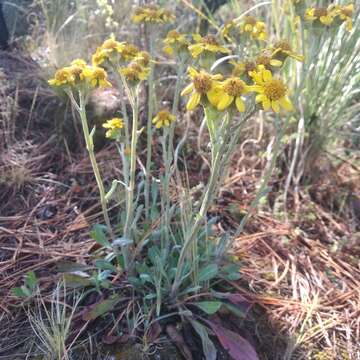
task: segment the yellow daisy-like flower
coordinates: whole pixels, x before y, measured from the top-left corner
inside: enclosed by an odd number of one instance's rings
[[[244,21],[240,26],[240,32],[242,33],[246,33],[253,37],[255,39],[265,41],[268,37],[266,30],[266,26],[264,22],[260,21],[259,21],[255,18],[251,16],[246,16],[244,17]]]
[[[196,58],[205,51],[213,53],[222,53],[226,54],[230,53],[230,50],[219,44],[215,37],[210,35],[203,37],[202,36],[198,34],[194,34],[193,37],[196,43],[191,45],[188,47],[191,54],[193,58]]]
[[[324,25],[328,26],[331,25],[334,20],[335,14],[324,7],[314,7],[306,9],[305,16],[305,20],[310,21],[319,21]]]
[[[105,40],[103,44],[99,47],[98,47],[96,51],[92,57],[92,64],[95,66],[99,66],[107,60],[111,61],[116,60],[116,57],[120,57],[120,60],[125,61],[132,61],[136,57],[140,50],[134,45],[127,42],[120,42],[116,41],[114,37],[110,37],[109,39]]]
[[[138,52],[136,56],[135,56],[133,60],[139,64],[144,67],[148,66],[151,60],[150,54],[146,51],[141,51],[139,52]]]
[[[58,87],[63,86],[70,86],[74,85],[76,78],[70,67],[65,67],[56,71],[56,72],[53,79],[48,80],[48,83],[52,86]]]
[[[281,61],[283,61],[288,57],[294,58],[296,60],[301,61],[305,60],[303,56],[295,53],[294,51],[293,53],[291,46],[288,41],[284,40],[281,40],[274,43],[271,49],[272,53],[272,58],[277,59]]]
[[[221,36],[226,40],[230,42],[234,42],[233,34],[237,28],[237,23],[236,25],[235,21],[231,20],[225,24],[221,31]]]
[[[151,23],[155,24],[172,22],[175,20],[175,16],[171,12],[167,10],[154,5],[139,7],[135,10],[134,16],[133,14],[132,21],[135,23]]]
[[[115,138],[118,136],[120,129],[122,129],[124,127],[124,123],[122,119],[120,118],[113,118],[111,119],[106,121],[102,126],[103,128],[108,129],[106,132],[105,136],[108,138]]]
[[[73,66],[77,66],[83,68],[87,66],[87,64],[85,60],[81,59],[76,59],[72,61],[71,64]]]
[[[150,69],[146,67],[142,66],[137,62],[132,62],[127,66],[119,70],[120,74],[121,74],[125,77],[127,81],[134,83],[136,83],[147,79],[149,75]]]
[[[256,97],[256,103],[262,103],[263,110],[269,110],[271,107],[273,111],[277,113],[283,108],[288,111],[293,111],[293,106],[287,95],[288,95],[288,90],[286,86],[282,80],[272,76],[271,72],[263,67],[261,67],[258,71],[252,74],[252,77],[256,85],[251,86],[251,90],[255,91],[259,93]]]
[[[192,81],[188,86],[184,88],[181,94],[182,96],[191,94],[186,106],[187,110],[192,110],[199,105],[201,101],[203,96],[207,96],[210,102],[209,95],[210,91],[214,89],[218,83],[222,78],[221,74],[212,75],[204,71],[198,71],[191,67],[187,70]],[[215,102],[214,98],[212,97],[212,102]]]
[[[153,119],[152,121],[156,128],[167,127],[169,127],[171,123],[175,121],[176,120],[176,116],[172,114],[166,109],[161,109]]]
[[[91,87],[110,87],[112,86],[110,82],[108,81],[106,72],[103,68],[96,66],[86,66],[82,71],[80,75],[80,79],[83,80],[88,81]]]
[[[187,39],[185,34],[182,34],[175,30],[170,30],[172,31],[169,31],[166,37],[163,41],[164,45],[163,51],[168,55],[171,56],[175,53],[186,50],[190,43]]]
[[[352,17],[355,11],[354,4],[352,3],[345,6],[340,6],[336,5],[334,8],[334,12],[344,23],[345,21],[347,31],[351,31],[352,29],[353,24]]]
[[[232,65],[233,65],[232,76],[238,77],[245,74],[249,75],[252,71],[256,70],[257,65],[256,65],[255,61],[250,60],[238,61],[231,60],[229,63]]]
[[[270,70],[273,67],[281,67],[282,65],[282,61],[272,58],[271,54],[266,52],[263,52],[263,53],[257,56],[255,60],[257,66],[261,65]]]
[[[235,106],[240,113],[245,111],[245,104],[241,97],[243,95],[250,91],[251,87],[247,86],[245,82],[240,79],[236,77],[230,77],[224,81],[214,86],[210,91],[208,95],[209,100],[220,112],[231,106],[235,99]]]

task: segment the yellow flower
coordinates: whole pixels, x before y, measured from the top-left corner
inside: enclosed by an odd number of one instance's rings
[[[83,68],[87,66],[87,64],[85,60],[81,59],[76,59],[72,61],[71,64],[73,66],[77,66]]]
[[[230,77],[224,81],[214,86],[213,90],[210,91],[208,95],[209,100],[220,112],[231,106],[235,99],[235,106],[239,112],[245,112],[245,104],[241,97],[245,93],[249,92],[250,88],[246,84],[245,82],[240,79],[236,77]]]
[[[234,42],[234,38],[233,38],[232,34],[237,28],[235,21],[231,20],[225,24],[221,31],[221,36],[226,40],[230,42]]]
[[[249,74],[250,72],[256,70],[256,64],[255,62],[251,60],[237,61],[232,60],[231,59],[230,64],[233,65],[232,76],[238,77],[244,74],[250,75]]]
[[[120,129],[122,129],[124,126],[123,120],[120,118],[113,118],[111,119],[106,121],[102,126],[103,128],[108,129],[106,132],[105,136],[108,138],[115,138],[118,136]]]
[[[280,40],[280,41],[275,42],[272,47],[272,58],[279,59],[277,60],[284,61],[287,57],[291,57],[299,61],[303,61],[304,57],[293,52],[291,46],[288,41],[284,40]]]
[[[202,36],[198,34],[194,34],[193,37],[196,43],[189,46],[189,50],[193,58],[196,58],[205,51],[213,53],[222,53],[226,54],[230,53],[230,50],[219,44],[215,37],[210,35],[203,37]]]
[[[138,52],[136,56],[135,56],[133,60],[139,64],[144,67],[148,66],[151,60],[150,55],[147,51],[141,51],[139,52]]]
[[[106,60],[113,61],[117,60],[116,56],[119,56],[121,61],[130,61],[134,59],[138,54],[139,50],[136,46],[127,42],[120,42],[116,41],[114,37],[110,37],[109,39],[105,40],[101,46],[96,49],[96,51],[92,57],[92,63],[94,66],[98,66],[105,62]]]
[[[328,26],[331,25],[334,19],[335,14],[324,7],[316,7],[318,8],[312,7],[314,8],[310,8],[306,9],[305,16],[305,20],[310,21],[314,21],[318,20],[319,21],[323,24]]]
[[[282,61],[275,59],[272,58],[271,54],[267,53],[268,52],[263,52],[263,53],[257,56],[255,60],[257,66],[261,65],[270,70],[273,67],[281,67],[282,65]]]
[[[74,85],[76,79],[70,67],[65,67],[56,71],[56,72],[53,79],[48,80],[48,83],[53,86],[59,87],[60,86],[70,86]]]
[[[209,74],[204,71],[198,71],[191,67],[187,70],[192,81],[188,86],[184,88],[181,94],[182,96],[186,95],[191,94],[188,102],[186,106],[187,110],[192,110],[199,105],[201,101],[203,96],[208,96],[210,91],[217,86],[218,81],[222,79],[222,75],[218,74],[214,75]]]
[[[82,71],[80,75],[80,79],[83,80],[88,81],[91,87],[112,87],[111,83],[107,80],[107,75],[106,71],[102,68],[97,66],[86,66]]]
[[[132,21],[135,23],[140,23],[144,22],[153,23],[167,23],[172,22],[175,20],[175,16],[169,11],[165,9],[161,8],[158,7],[154,5],[149,5],[151,6],[138,7],[135,11],[134,16],[133,14]]]
[[[159,111],[152,121],[154,125],[155,123],[156,128],[167,127],[169,127],[171,123],[175,121],[176,119],[176,117],[167,110],[166,109],[162,109],[164,110]]]
[[[125,77],[127,81],[136,83],[137,82],[147,79],[149,75],[150,69],[142,66],[138,63],[136,62],[132,62],[127,66],[119,70],[120,74],[121,74]]]
[[[264,22],[260,21],[259,21],[255,18],[251,16],[246,16],[244,17],[244,21],[241,25],[240,28],[240,32],[242,33],[246,33],[253,37],[254,39],[261,40],[266,40],[268,36],[266,30],[266,26]]]
[[[179,52],[187,49],[189,42],[186,38],[186,35],[180,33],[175,30],[170,30],[172,31],[169,31],[166,37],[163,42],[165,45],[163,49],[163,50],[167,55],[172,56],[175,52]]]
[[[351,3],[345,6],[340,6],[336,5],[334,8],[334,13],[338,16],[339,16],[342,21],[345,22],[347,31],[351,31],[352,29],[352,24],[353,26],[352,17],[355,11],[354,4]]]
[[[263,110],[267,110],[271,108],[274,112],[278,113],[281,107],[288,111],[293,111],[293,106],[291,102],[287,96],[288,90],[286,86],[282,80],[272,76],[271,72],[263,67],[260,67],[257,72],[252,73],[252,77],[256,85],[250,87],[250,89],[259,93],[256,97],[256,103],[262,103]]]

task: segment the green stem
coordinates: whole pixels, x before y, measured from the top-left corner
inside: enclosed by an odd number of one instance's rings
[[[148,82],[148,107],[147,130],[147,147],[146,152],[147,156],[146,161],[146,168],[145,191],[144,195],[145,199],[145,215],[147,219],[149,217],[150,201],[150,190],[151,174],[152,152],[152,121],[154,109],[154,98],[153,100],[154,94],[154,65],[152,61],[150,64],[150,72]],[[151,58],[153,57],[153,39],[150,33],[150,48],[149,50]]]
[[[222,169],[223,157],[224,150],[227,145],[225,141],[225,134],[230,128],[230,119],[228,118],[222,121],[227,123],[222,125],[222,131],[219,131],[217,139],[220,143],[218,147],[214,147],[213,162],[210,177],[204,197],[198,214],[189,234],[186,239],[181,250],[177,266],[177,270],[175,276],[171,292],[171,296],[174,297],[178,290],[181,282],[181,277],[184,263],[188,250],[189,246],[193,243],[206,215],[209,208],[220,184],[218,180]]]
[[[93,138],[89,131],[86,112],[86,102],[82,93],[79,94],[80,103],[77,109],[78,109],[82,125],[83,132],[86,144],[86,146],[90,159],[93,170],[96,180],[100,195],[100,199],[102,210],[103,216],[110,235],[113,240],[114,238],[114,233],[113,233],[107,207],[106,194],[101,176],[99,169],[94,152]],[[75,100],[71,92],[70,96],[73,103]]]
[[[133,110],[132,133],[131,139],[130,162],[130,178],[128,187],[127,191],[126,212],[126,217],[124,229],[124,237],[130,239],[132,236],[131,232],[131,228],[134,216],[134,194],[135,188],[136,166],[136,162],[137,156],[136,149],[137,151],[138,131],[138,122],[139,112],[137,88],[135,96],[132,93],[132,99],[135,100],[130,102],[133,104]],[[124,256],[125,268],[127,268],[128,260],[128,255],[126,250]]]

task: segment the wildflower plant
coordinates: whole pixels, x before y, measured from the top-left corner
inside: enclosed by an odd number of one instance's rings
[[[92,58],[92,66],[80,59],[57,71],[49,84],[68,95],[81,120],[85,140],[99,190],[106,227],[97,226],[92,233],[93,238],[102,245],[102,257],[96,260],[98,274],[96,290],[101,297],[108,296],[115,308],[120,300],[119,288],[123,285],[129,286],[145,318],[145,334],[155,320],[173,316],[188,319],[198,333],[207,327],[197,319],[193,301],[188,301],[189,296],[198,302],[204,296],[209,302],[201,308],[205,314],[215,313],[224,303],[221,282],[239,279],[239,265],[227,255],[232,236],[240,235],[251,212],[266,193],[268,181],[281,149],[281,140],[293,114],[298,111],[298,98],[306,96],[313,109],[319,100],[301,92],[304,86],[285,79],[295,69],[294,78],[301,83],[311,81],[305,72],[299,77],[299,68],[319,72],[316,88],[327,87],[325,69],[328,65],[322,61],[323,69],[313,70],[303,50],[299,55],[287,41],[275,39],[271,41],[264,22],[248,16],[243,16],[225,26],[222,34],[227,43],[214,35],[184,34],[171,29],[163,41],[164,50],[176,67],[176,79],[171,106],[157,103],[156,73],[154,65],[161,66],[158,60],[155,45],[151,39],[148,49],[140,49],[134,45],[111,37],[98,47]],[[211,231],[213,220],[208,218],[210,209],[216,198],[245,126],[258,111],[266,111],[276,133],[272,157],[261,181],[260,187],[249,211],[233,234],[217,235]],[[94,154],[93,137],[96,129],[89,130],[86,108],[90,93],[95,87],[118,87],[122,102],[121,113],[103,124],[108,139],[114,142],[120,154],[122,169],[121,177],[113,180],[110,186],[104,183]],[[175,127],[186,128],[180,97],[184,98],[186,111],[203,110],[203,123],[209,134],[209,162],[210,172],[206,184],[198,184],[202,194],[196,199],[188,185],[178,167],[183,147],[187,139],[186,130],[180,140],[175,138]],[[133,18],[134,23],[155,27],[171,23],[176,19],[170,12],[155,5],[136,9]],[[345,23],[348,30],[349,20],[339,7],[334,6],[324,15],[310,9],[303,14],[304,27],[315,21],[326,26],[338,19]],[[108,206],[115,192],[121,197],[119,223],[110,217]],[[145,86],[147,91],[144,128],[140,114],[141,89]],[[152,145],[155,139],[159,139],[162,165],[160,169],[154,165],[158,159]],[[221,67],[222,62],[231,59],[231,73]],[[208,346],[210,338],[202,336],[204,347]],[[239,40],[231,34],[234,29],[239,32]],[[315,42],[309,55],[315,56]],[[145,166],[141,158],[145,149]],[[247,46],[249,39],[257,44]],[[216,351],[212,343],[212,358]],[[248,38],[241,44],[244,34]],[[358,41],[350,36],[354,45]],[[131,106],[131,114],[127,110],[127,105]],[[349,58],[348,66],[355,59]],[[325,19],[320,16],[331,16]]]

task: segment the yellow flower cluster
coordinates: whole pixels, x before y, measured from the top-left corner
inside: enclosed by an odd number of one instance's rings
[[[118,70],[120,74],[124,76],[129,82],[134,83],[144,80],[148,77],[150,70],[148,66],[151,60],[148,52],[139,50],[139,48],[134,45],[127,42],[117,42],[114,37],[110,37],[109,39],[105,40],[103,44],[98,48],[92,58],[93,64],[99,66],[107,62],[116,67],[123,65]]]
[[[336,5],[332,4],[327,7],[313,7],[306,9],[305,16],[304,15],[305,20],[319,23],[328,26],[332,24],[338,18],[341,22],[345,22],[347,31],[352,31],[352,17],[355,10],[354,5],[355,4],[351,3],[344,6]]]
[[[197,58],[198,56],[204,52],[214,53],[221,53],[226,54],[230,53],[230,50],[219,44],[219,43],[214,36],[210,35],[203,37],[199,34],[193,34],[193,38],[195,42],[195,43],[189,46],[189,50],[193,58]]]
[[[85,61],[81,59],[76,59],[69,65],[71,66],[64,67],[56,71],[54,78],[49,80],[48,83],[53,86],[58,87],[71,87],[79,85],[85,85],[93,88],[98,87],[111,87],[111,83],[107,80],[107,74],[103,68],[96,66],[91,66],[87,65]]]
[[[116,41],[114,37],[110,37],[109,39],[105,40],[101,46],[97,48],[93,56],[92,57],[92,61],[93,65],[97,66],[102,65],[105,61],[109,61],[113,63],[117,63],[117,61],[124,62],[130,61],[134,59],[139,53],[139,49],[134,45],[127,42],[120,42]]]
[[[169,31],[166,37],[163,41],[164,45],[163,50],[167,55],[171,56],[175,54],[178,54],[184,51],[186,51],[190,43],[187,39],[185,34],[182,34],[175,30],[170,30],[172,31]]]
[[[167,109],[161,109],[153,119],[152,121],[156,128],[169,127],[171,123],[175,121],[176,119],[175,115],[171,114]]]
[[[137,24],[140,23],[151,23],[155,24],[172,22],[175,20],[175,16],[168,10],[159,7],[154,5],[148,5],[150,6],[139,7],[135,9],[135,13],[132,17],[132,21]]]
[[[111,119],[106,121],[102,126],[103,128],[108,129],[105,134],[106,138],[110,138],[113,139],[117,138],[119,134],[121,129],[124,127],[124,123],[122,119],[120,118],[113,118]]]
[[[288,89],[281,79],[273,77],[271,71],[266,69],[263,65],[258,65],[255,71],[249,71],[253,84],[249,85],[239,77],[234,75],[224,80],[221,74],[212,75],[202,70],[198,71],[190,66],[188,72],[192,82],[182,91],[181,95],[191,95],[186,106],[187,110],[193,110],[201,103],[206,107],[209,103],[219,111],[223,111],[229,108],[234,104],[239,112],[245,112],[245,103],[242,96],[252,92],[257,92],[256,102],[261,103],[264,110],[268,110],[271,108],[274,112],[278,113],[281,107],[290,112],[293,108],[292,104],[288,97]]]
[[[251,16],[245,16],[243,22],[240,26],[240,32],[243,33],[249,34],[252,38],[263,41],[267,39],[268,35],[266,31],[266,26],[264,22],[260,21],[259,21],[255,18]]]

